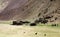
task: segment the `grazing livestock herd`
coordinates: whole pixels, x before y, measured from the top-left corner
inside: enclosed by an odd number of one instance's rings
[[[16,22],[18,21],[13,21],[13,24],[11,25],[22,25],[26,23],[31,23],[27,21],[22,21]]]
[[[30,24],[30,26],[35,26],[39,23],[43,23],[44,24],[48,22],[48,20],[42,18],[38,18],[40,19],[34,21],[34,23],[32,23],[28,21],[22,21],[16,22],[18,21],[13,21],[13,24],[11,25],[22,25],[28,23],[26,24]]]
[[[31,26],[35,26],[40,23],[45,24],[49,22],[48,19],[53,18],[53,16],[43,16],[45,17],[41,18],[40,17],[33,22],[32,24],[30,21],[13,21],[12,25],[18,25],[29,24]],[[56,24],[52,24],[52,26],[56,26]],[[57,17],[54,19],[57,20]],[[50,22],[54,22],[52,21],[54,20],[50,21]],[[40,14],[38,15],[40,16]]]

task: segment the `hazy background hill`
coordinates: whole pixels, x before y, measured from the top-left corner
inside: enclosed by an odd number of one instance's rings
[[[0,4],[0,20],[30,20],[30,21],[33,21],[39,18],[51,17],[52,16],[52,18],[47,19],[49,22],[53,21],[53,22],[59,22],[60,21],[60,0],[1,0],[3,2],[3,4],[2,3]],[[3,5],[4,4],[4,5]],[[2,5],[3,5],[3,6]]]

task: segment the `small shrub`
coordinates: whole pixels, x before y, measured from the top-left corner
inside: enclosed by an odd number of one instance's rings
[[[53,24],[50,26],[58,26],[58,24]]]
[[[34,34],[37,35],[37,33]]]
[[[43,35],[46,36],[46,34]]]

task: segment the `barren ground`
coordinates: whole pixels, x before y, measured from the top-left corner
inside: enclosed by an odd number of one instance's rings
[[[60,37],[60,31],[59,27],[55,27],[43,26],[32,26],[34,27],[26,26],[15,26],[4,24],[0,24],[0,37]],[[36,33],[38,34],[35,34]]]

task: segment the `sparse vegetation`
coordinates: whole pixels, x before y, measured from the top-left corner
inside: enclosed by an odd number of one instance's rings
[[[58,24],[53,24],[50,26],[58,26]]]
[[[32,26],[34,27],[30,26],[32,27],[28,26],[12,26],[8,25],[10,26],[6,25],[2,26],[4,25],[0,25],[1,26],[0,33],[0,37],[23,37],[21,36],[26,37],[37,37],[35,36],[40,37],[46,37],[44,36],[48,37],[60,37],[60,28],[56,28],[47,26]],[[49,35],[50,35],[51,36],[49,36]]]
[[[60,21],[60,10],[57,9],[60,7],[60,1],[58,0],[55,1],[55,0],[29,0],[27,1],[27,0],[0,0],[0,20],[18,20],[18,21],[0,21],[0,37],[60,37],[60,24],[55,24],[55,21]],[[26,21],[21,21],[21,20],[26,20]],[[30,21],[30,20],[32,20]],[[28,21],[27,21],[28,20]],[[57,23],[57,22],[56,23]],[[53,24],[52,24],[53,23]]]

